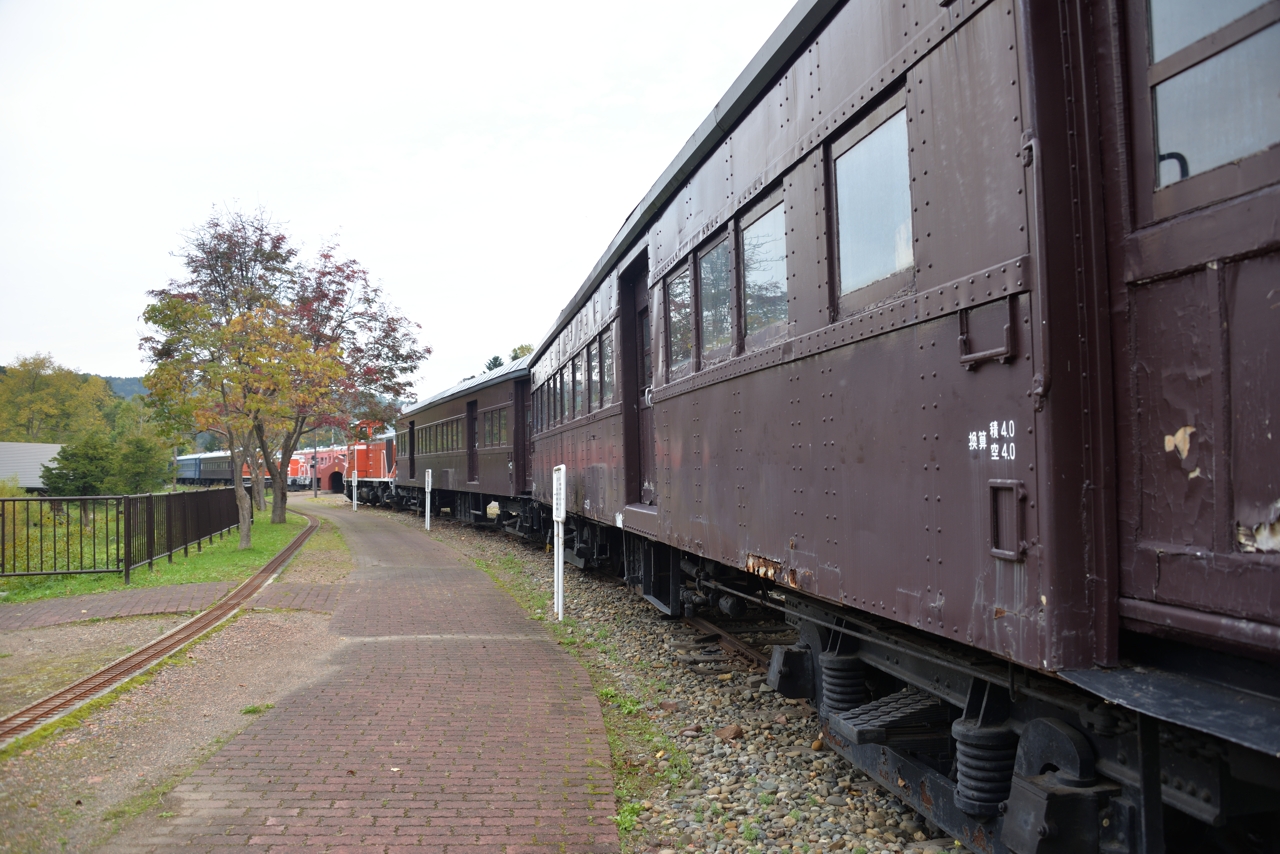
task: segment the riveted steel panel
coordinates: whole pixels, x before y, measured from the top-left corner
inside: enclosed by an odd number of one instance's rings
[[[928,55],[908,76],[908,124],[911,162],[914,245],[918,288],[927,289],[961,275],[1028,252],[1026,182],[1021,155],[1023,128],[1016,31],[1011,0],[999,0],[987,6]]]

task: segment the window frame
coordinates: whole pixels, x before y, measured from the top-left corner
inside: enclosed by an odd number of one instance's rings
[[[905,82],[900,82],[894,91],[869,110],[854,118],[847,130],[826,143],[823,154],[829,194],[828,198],[831,270],[831,300],[834,320],[839,321],[881,305],[887,300],[916,292],[916,277],[919,271],[916,261],[915,207],[912,199],[912,263],[900,270],[845,294],[841,283],[840,232],[836,161],[898,114],[906,110]],[[911,125],[908,121],[908,164],[911,151],[910,139]]]
[[[1227,51],[1249,38],[1280,22],[1280,0],[1272,0],[1155,63],[1151,63],[1149,10],[1147,3],[1131,3],[1127,11],[1128,30],[1131,174],[1136,190],[1134,199],[1137,228],[1192,210],[1247,193],[1273,183],[1280,177],[1280,144],[1162,187],[1157,187],[1156,134],[1153,94],[1156,86],[1201,63]]]
[[[589,413],[599,411],[602,407],[600,391],[600,359],[599,340],[598,336],[588,342],[584,349],[585,357],[585,363],[586,411]]]
[[[691,260],[693,253],[689,253],[683,257],[679,265],[664,277],[662,282],[663,336],[663,365],[666,385],[693,374],[697,369],[698,354],[700,349],[697,331],[698,325],[698,316],[697,283]],[[671,348],[671,312],[670,285],[682,275],[688,275],[690,292],[690,309],[691,353],[687,363],[678,367],[674,366]]]
[[[784,185],[781,179],[773,189],[757,198],[746,213],[735,217],[733,222],[734,244],[735,298],[737,302],[737,312],[734,319],[737,326],[737,348],[734,355],[742,355],[764,349],[785,338],[793,322],[790,316],[790,308],[793,301],[790,291],[791,274],[789,270],[784,271],[784,284],[787,306],[787,319],[773,323],[753,333],[748,333],[746,326],[746,267],[740,260],[745,257],[745,232],[765,216],[781,205],[783,214],[784,265],[789,264],[790,254],[787,248],[787,234]],[[776,334],[780,328],[783,334]]]
[[[731,220],[725,227],[717,230],[690,255],[689,267],[693,273],[695,346],[694,351],[694,371],[697,372],[720,363],[740,354],[741,324],[737,316],[739,299],[737,246],[733,236],[733,224]],[[729,252],[729,300],[730,342],[709,352],[703,350],[702,259],[722,245],[726,245]]]

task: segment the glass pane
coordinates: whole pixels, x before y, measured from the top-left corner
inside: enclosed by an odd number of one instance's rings
[[[1159,155],[1157,185],[1164,186],[1257,152],[1280,142],[1280,25],[1275,25],[1155,86],[1156,137]]]
[[[686,270],[667,284],[667,295],[669,326],[668,334],[669,348],[669,369],[673,372],[690,364],[693,350],[693,329],[691,284],[689,271]]]
[[[584,412],[584,388],[583,357],[580,352],[574,359],[572,364],[573,374],[573,418],[580,417]]]
[[[603,335],[601,341],[602,363],[602,405],[608,406],[613,400],[614,373],[612,337],[611,332],[606,331]]]
[[[837,159],[836,168],[841,293],[852,292],[913,264],[910,186],[906,116],[902,110]]]
[[[1150,34],[1152,62],[1156,62],[1199,40],[1265,3],[1266,0],[1150,0]]]
[[[568,401],[568,392],[570,387],[566,380],[566,374],[567,368],[562,368],[559,373],[558,378],[560,393],[558,399],[558,419],[562,422],[567,419],[570,407],[567,405]]]
[[[498,441],[499,445],[507,446],[507,432],[508,428],[507,419],[507,409],[500,410],[499,416],[500,424]]]
[[[592,411],[600,409],[601,405],[600,371],[598,345],[592,341],[588,346],[587,353],[588,379],[590,406]]]
[[[699,257],[700,312],[701,316],[701,351],[704,355],[732,344],[732,324],[730,306],[732,287],[732,278],[730,248],[728,240],[723,240],[714,248]]]
[[[748,336],[788,317],[784,205],[779,204],[743,231],[743,256],[745,307],[745,332]]]

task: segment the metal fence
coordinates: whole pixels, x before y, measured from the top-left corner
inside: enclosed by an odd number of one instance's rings
[[[123,572],[126,585],[132,569],[168,557],[180,550],[184,553],[237,525],[238,513],[232,487],[197,491],[125,496],[0,498],[0,577],[36,576]]]

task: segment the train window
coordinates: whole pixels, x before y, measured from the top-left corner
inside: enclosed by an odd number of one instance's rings
[[[559,387],[559,420],[562,424],[571,419],[572,415],[570,415],[573,410],[570,394],[572,391],[572,376],[568,374],[568,367],[562,367],[557,380]]]
[[[572,380],[573,384],[572,395],[572,418],[576,418],[584,414],[584,385],[583,354],[579,353],[572,359]]]
[[[693,348],[693,298],[690,271],[685,269],[667,282],[666,296],[667,312],[667,380],[671,381],[689,372],[692,364]]]
[[[872,129],[843,152],[832,151],[835,161],[838,265],[841,295],[854,292],[912,266],[913,260],[910,183],[906,113],[899,109],[877,126],[871,124],[879,116],[872,114],[855,133],[855,137],[870,125]]]
[[[602,388],[602,406],[607,406],[612,403],[614,390],[614,374],[613,341],[611,331],[605,331],[601,336]]]
[[[1156,187],[1163,187],[1253,154],[1280,142],[1280,109],[1275,104],[1280,76],[1280,25],[1273,25],[1154,86],[1153,107],[1155,118],[1157,168]],[[1153,41],[1158,31],[1155,11],[1158,4],[1152,4]]]
[[[589,411],[598,411],[601,405],[600,369],[598,344],[594,341],[588,343],[587,354],[587,374]]]
[[[492,413],[484,413],[483,422],[483,446],[487,447],[493,444],[492,439]]]
[[[710,249],[700,254],[697,265],[700,315],[700,353],[703,364],[730,355],[734,338],[731,305],[733,281],[730,242],[726,237]]]
[[[1268,0],[1216,0],[1212,3],[1206,3],[1202,0],[1150,0],[1150,44],[1151,62],[1157,62],[1196,42],[1266,3]]]
[[[1133,128],[1151,132],[1134,134],[1135,176],[1139,191],[1134,198],[1140,225],[1185,212],[1274,183],[1280,164],[1280,110],[1275,109],[1276,80],[1280,79],[1280,3],[1257,0],[1225,0],[1209,3],[1186,0],[1153,0],[1130,6],[1130,54],[1149,60],[1132,64]]]
[[[508,410],[505,408],[499,411],[499,425],[498,444],[502,446],[508,445]]]
[[[784,205],[778,201],[743,227],[741,233],[744,305],[744,330],[746,351],[756,350],[770,345],[774,339],[784,332],[788,316],[788,299],[786,269],[786,250]]]

